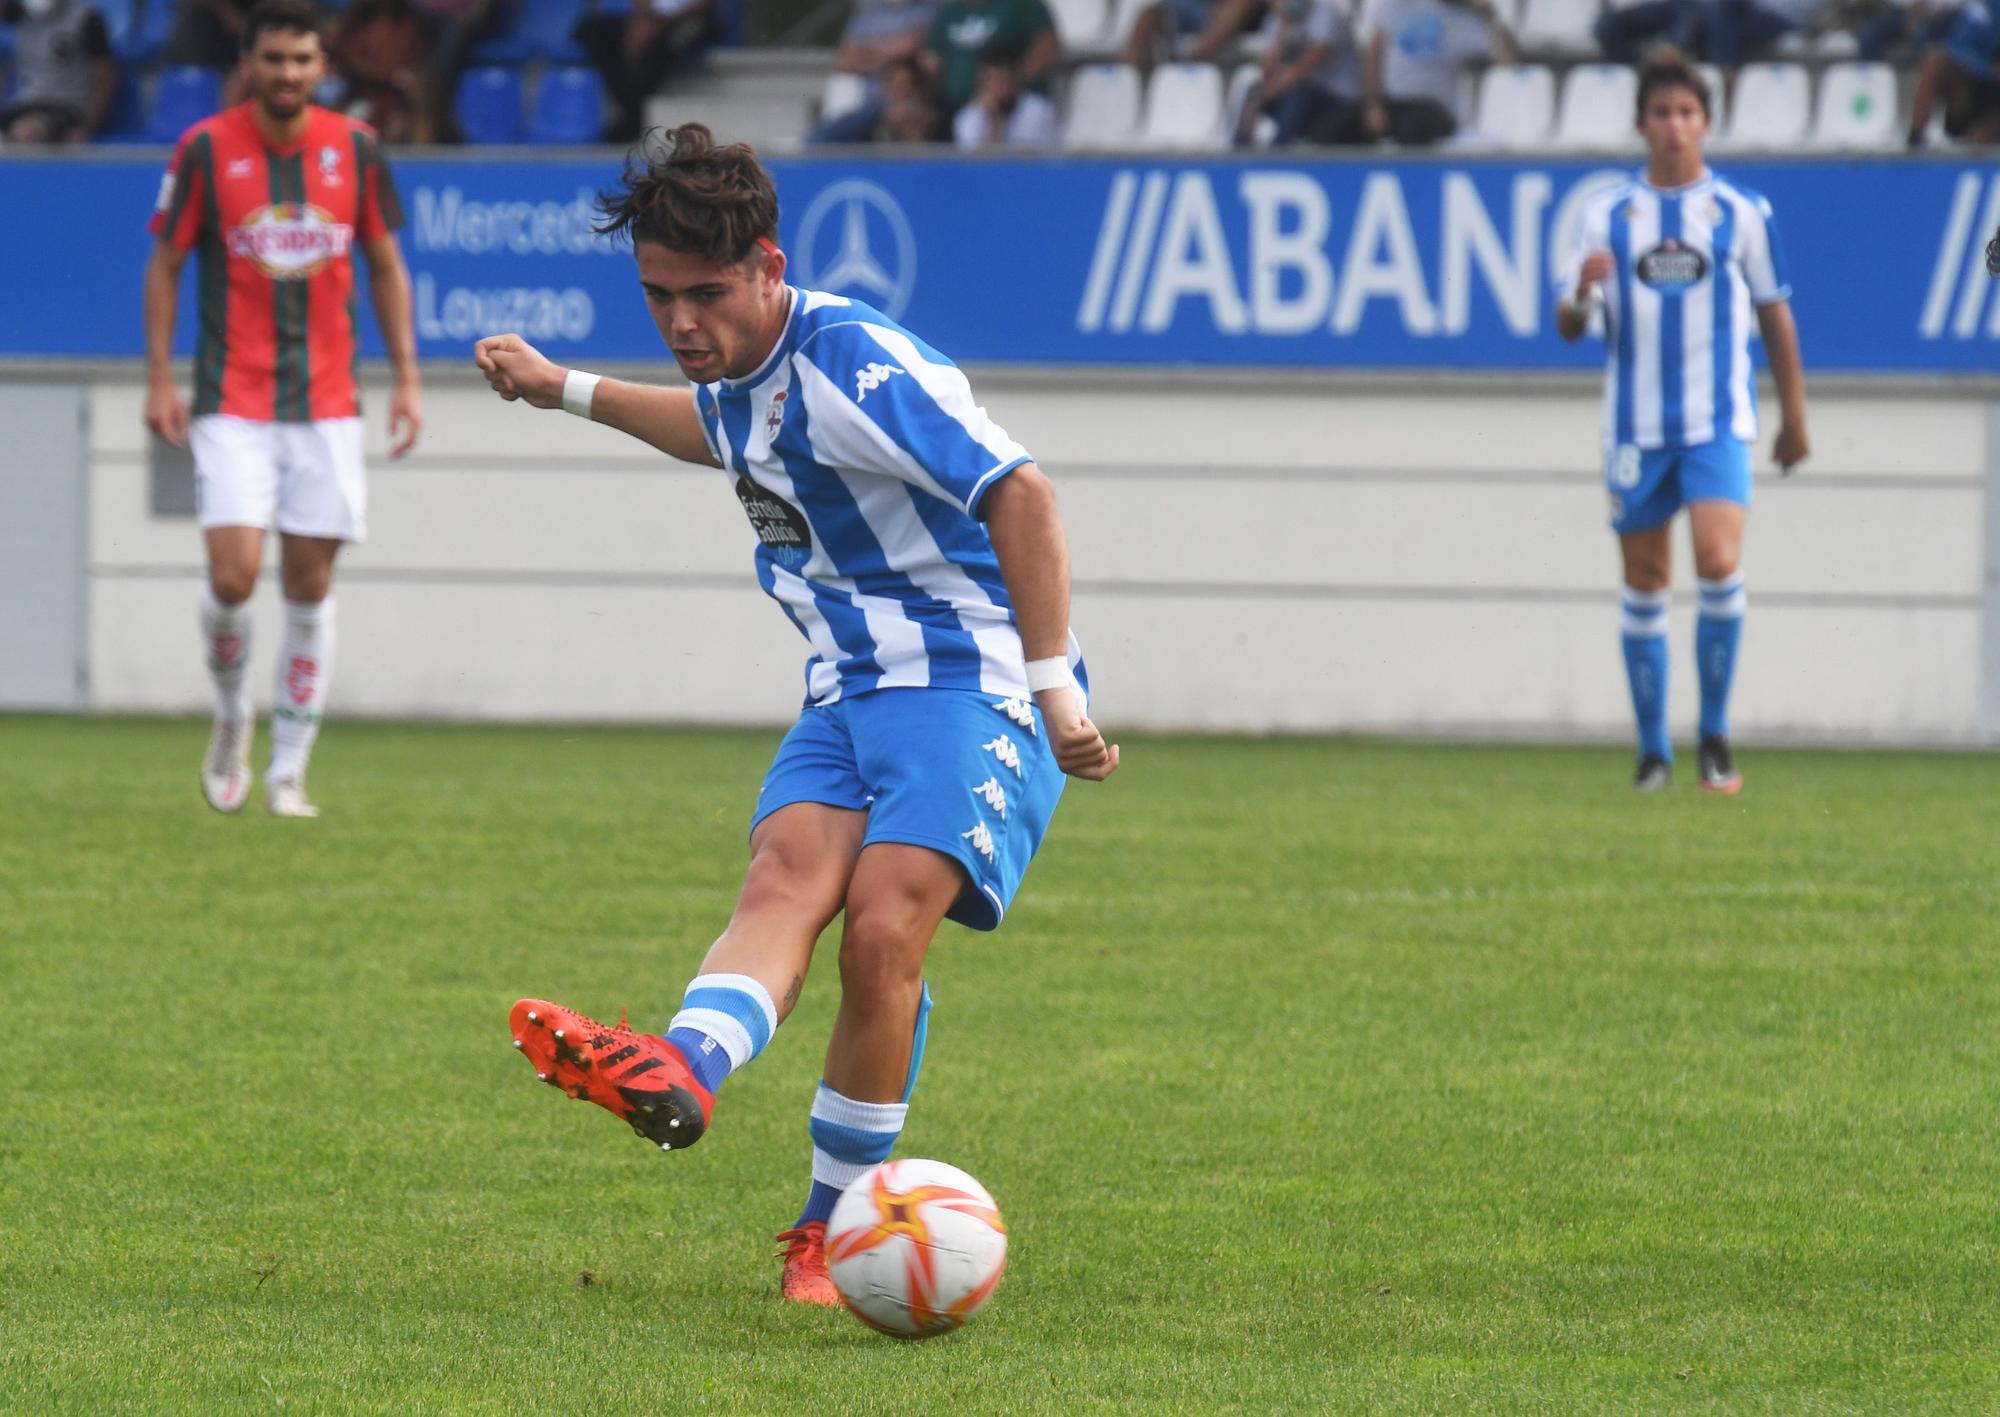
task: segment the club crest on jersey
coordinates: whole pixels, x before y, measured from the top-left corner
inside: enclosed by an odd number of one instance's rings
[[[765,420],[767,439],[775,439],[782,425],[784,416],[784,405],[788,396],[788,391],[780,390],[772,398]]]
[[[868,393],[878,388],[892,376],[907,372],[898,366],[873,361],[856,372],[856,403],[864,402]]]
[[[353,227],[335,221],[330,213],[313,204],[275,203],[248,213],[241,225],[228,229],[224,240],[230,254],[250,260],[268,277],[275,280],[301,280],[313,276],[330,260],[347,256],[352,246]]]
[[[1639,257],[1634,267],[1640,281],[1651,288],[1668,293],[1678,292],[1698,283],[1708,275],[1709,263],[1703,253],[1685,245],[1676,238],[1668,237],[1661,245]]]
[[[342,154],[339,149],[331,145],[325,145],[320,148],[318,155],[318,165],[322,182],[329,186],[339,186],[342,182],[340,167]]]

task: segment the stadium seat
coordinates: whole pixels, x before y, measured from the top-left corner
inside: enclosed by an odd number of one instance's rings
[[[1261,78],[1262,65],[1251,62],[1238,64],[1229,76],[1224,103],[1225,130],[1232,135],[1238,130],[1243,109]],[[1275,133],[1275,123],[1267,119],[1259,122],[1260,131],[1268,125],[1271,132]],[[1268,142],[1259,142],[1257,146],[1268,146]]]
[[[1070,149],[1113,148],[1131,145],[1137,137],[1141,105],[1141,86],[1137,70],[1125,64],[1084,65],[1072,72],[1068,98],[1068,105],[1062,132],[1063,146]]]
[[[1049,7],[1064,53],[1072,55],[1101,52],[1108,44],[1106,32],[1111,15],[1106,0],[1050,0]]]
[[[1148,147],[1211,152],[1226,147],[1223,71],[1210,64],[1172,63],[1154,68],[1147,85],[1139,142]]]
[[[94,0],[92,5],[102,16],[113,52],[120,59],[129,61],[138,57],[128,52],[138,31],[140,19],[139,0]]]
[[[1806,141],[1811,117],[1811,85],[1808,71],[1801,65],[1789,63],[1760,63],[1747,65],[1740,69],[1729,116],[1726,146],[1733,148],[1794,148]]]
[[[500,38],[482,42],[473,48],[473,62],[483,65],[514,65],[539,60],[554,64],[581,63],[585,56],[571,36],[584,10],[583,0],[522,0],[520,12],[510,33]]]
[[[146,122],[145,135],[150,142],[173,144],[189,126],[215,113],[220,103],[221,77],[217,71],[198,66],[180,66],[163,69],[158,76]]]
[[[460,130],[468,144],[491,145],[519,143],[524,135],[522,83],[516,71],[503,67],[487,66],[467,70],[460,78],[455,95],[455,112]]]
[[[1557,146],[1586,149],[1611,150],[1639,146],[1634,121],[1637,90],[1637,72],[1624,66],[1588,64],[1572,68],[1563,85],[1555,132]]]
[[[1122,52],[1130,38],[1140,12],[1158,0],[1107,0],[1108,20],[1099,41],[1101,49],[1115,53]]]
[[[178,9],[173,0],[138,0],[138,10],[122,47],[113,39],[120,58],[130,63],[144,63],[155,59],[165,51],[178,19]]]
[[[868,81],[861,75],[839,71],[828,74],[820,103],[819,118],[822,122],[855,112],[867,103],[869,92]]]
[[[1839,63],[1828,66],[1821,75],[1812,139],[1815,145],[1852,150],[1878,150],[1899,147],[1901,136],[1895,71],[1880,63]]]
[[[95,142],[116,144],[138,144],[151,142],[147,127],[147,117],[144,93],[137,74],[127,69],[119,75],[117,87],[103,127],[96,136]]]
[[[557,145],[587,145],[599,142],[605,125],[605,97],[602,79],[595,69],[573,66],[546,70],[539,83],[534,111],[527,135],[530,143]]]
[[[1493,66],[1482,74],[1478,91],[1474,128],[1478,137],[1512,148],[1530,148],[1542,145],[1547,140],[1555,118],[1555,79],[1551,70],[1542,65]]]
[[[1520,44],[1531,52],[1570,57],[1595,56],[1598,52],[1594,29],[1601,10],[1598,0],[1525,0],[1518,32]]]

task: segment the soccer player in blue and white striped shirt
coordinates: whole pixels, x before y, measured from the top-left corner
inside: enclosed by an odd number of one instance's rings
[[[693,1143],[707,1126],[721,1079],[756,1055],[798,1000],[817,936],[842,911],[841,1000],[811,1116],[812,1186],[798,1223],[783,1233],[785,1298],[837,1304],[824,1262],[824,1224],[842,1190],[895,1145],[922,1062],[930,1003],[922,963],[943,918],[988,931],[998,925],[1046,829],[1067,775],[1103,780],[1119,762],[1085,712],[1086,675],[1069,627],[1069,570],[1064,532],[1048,479],[974,400],[965,377],[948,359],[867,305],[785,284],[773,184],[750,148],[716,146],[705,126],[685,125],[634,157],[622,191],[605,200],[606,229],[631,237],[644,298],[692,391],[626,383],[557,367],[514,334],[480,340],[475,359],[497,393],[614,426],[682,460],[722,468],[755,530],[757,579],[810,644],[805,709],[771,764],[751,823],[751,863],[735,910],[662,1037],[609,1027],[544,1000],[521,1000],[509,1015],[514,1038],[545,1081],[604,1106],[667,1151]]]
[[[1763,340],[1782,408],[1774,458],[1786,472],[1808,455],[1803,377],[1782,254],[1768,201],[1706,169],[1701,148],[1710,115],[1710,93],[1700,72],[1670,52],[1648,62],[1640,76],[1637,126],[1650,152],[1645,172],[1594,201],[1585,216],[1556,319],[1560,334],[1570,342],[1584,335],[1601,300],[1610,350],[1605,388],[1606,476],[1624,567],[1622,642],[1639,737],[1636,788],[1666,788],[1674,755],[1666,727],[1667,623],[1671,519],[1687,506],[1700,589],[1696,649],[1700,691],[1700,783],[1704,790],[1732,794],[1742,788],[1729,740],[1727,709],[1746,604],[1740,556],[1751,493],[1750,450],[1757,434],[1754,374],[1748,345],[1753,321]]]

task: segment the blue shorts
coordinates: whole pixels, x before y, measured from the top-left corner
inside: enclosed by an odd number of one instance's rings
[[[1730,436],[1690,447],[1642,450],[1630,444],[1612,446],[1606,459],[1605,478],[1610,497],[1611,526],[1619,534],[1646,531],[1666,523],[1686,504],[1706,500],[1726,500],[1748,507],[1751,499],[1750,445]]]
[[[1030,702],[954,689],[898,688],[873,691],[806,710],[779,746],[760,793],[751,830],[782,806],[812,802],[869,813],[863,845],[889,841],[931,848],[960,862],[969,882],[947,917],[980,931],[996,929],[1045,833],[1066,781],[1047,742],[1039,710]]]

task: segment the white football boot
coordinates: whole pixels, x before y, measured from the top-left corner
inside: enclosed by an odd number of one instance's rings
[[[249,763],[249,755],[255,724],[249,721],[236,725],[218,721],[213,724],[210,742],[201,770],[203,796],[212,808],[222,813],[233,813],[241,809],[247,799],[252,779]]]
[[[302,780],[295,778],[268,779],[266,786],[267,808],[271,814],[277,817],[307,819],[316,818],[320,811],[306,796]]]

